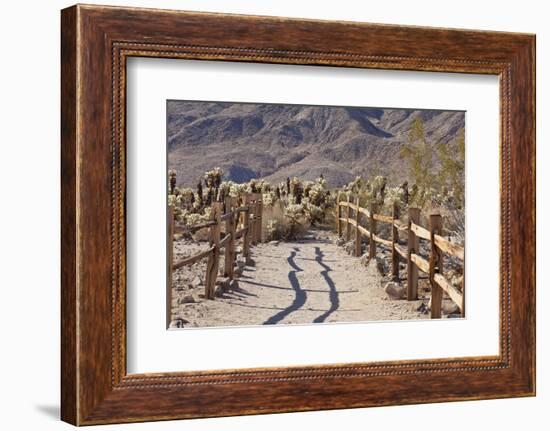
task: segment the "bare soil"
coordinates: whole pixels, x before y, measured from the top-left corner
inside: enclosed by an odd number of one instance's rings
[[[192,266],[175,271],[172,307],[172,327],[242,326],[272,324],[300,324],[363,321],[421,319],[430,317],[417,309],[428,300],[421,294],[419,301],[393,300],[384,292],[384,285],[389,281],[380,271],[380,262],[373,260],[365,265],[365,259],[350,256],[343,247],[336,245],[336,236],[330,231],[310,230],[305,238],[299,241],[262,243],[252,248],[253,266],[245,266],[240,276],[228,287],[219,290],[220,296],[213,300],[204,300],[204,279],[206,260]],[[174,260],[193,254],[208,246],[202,243],[182,239],[176,242]]]

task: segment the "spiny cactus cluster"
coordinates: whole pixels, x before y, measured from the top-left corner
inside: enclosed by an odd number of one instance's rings
[[[297,225],[307,223],[312,225],[323,222],[326,211],[334,205],[334,199],[327,187],[326,181],[322,176],[314,181],[305,181],[294,177],[278,184],[272,184],[264,180],[253,179],[246,183],[237,183],[227,180],[223,180],[223,171],[218,167],[205,173],[194,189],[187,187],[176,187],[176,171],[170,170],[168,174],[169,184],[168,204],[174,207],[176,219],[180,222],[186,224],[193,224],[207,219],[209,215],[209,209],[213,202],[224,202],[226,197],[243,197],[248,193],[261,193],[264,207],[269,208],[277,204],[284,209],[285,223],[280,223],[288,226],[288,235],[292,236]],[[272,228],[276,223],[272,221]]]
[[[325,222],[328,214],[333,212],[336,199],[359,199],[360,206],[367,208],[373,203],[377,205],[377,212],[391,215],[394,205],[398,205],[403,215],[408,207],[418,207],[426,211],[434,210],[448,216],[457,222],[446,227],[447,231],[461,237],[464,233],[464,194],[463,175],[463,152],[453,156],[448,148],[439,150],[441,170],[437,174],[417,181],[410,186],[407,181],[397,185],[390,185],[386,177],[378,176],[367,178],[359,176],[342,188],[331,191],[322,175],[314,181],[304,180],[293,177],[276,184],[260,179],[253,179],[245,183],[238,183],[223,179],[224,173],[222,169],[217,167],[205,173],[194,188],[176,186],[176,173],[173,169],[168,172],[168,204],[174,206],[177,220],[182,223],[190,225],[207,220],[210,214],[210,207],[213,202],[224,202],[226,197],[244,198],[247,193],[261,193],[264,209],[278,207],[282,217],[267,220],[267,237],[275,239],[294,238],[303,226],[313,226]],[[415,160],[411,161],[411,171],[417,166],[419,161],[415,155]],[[455,144],[463,150],[463,140]],[[421,128],[414,137],[420,140]],[[422,173],[416,172],[415,177]]]

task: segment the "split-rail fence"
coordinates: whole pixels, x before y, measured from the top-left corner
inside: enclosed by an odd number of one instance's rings
[[[369,258],[375,258],[378,243],[391,249],[392,270],[393,279],[399,279],[399,260],[405,260],[407,267],[407,300],[416,300],[418,296],[418,271],[428,274],[431,287],[431,318],[440,318],[444,291],[465,315],[465,297],[463,287],[462,292],[449,282],[443,275],[443,262],[444,253],[453,256],[461,260],[464,266],[464,247],[450,241],[442,236],[442,229],[443,223],[442,216],[438,214],[429,215],[429,229],[420,225],[420,208],[408,208],[408,223],[401,222],[398,205],[394,205],[392,215],[377,214],[378,209],[376,204],[371,204],[369,210],[360,206],[358,197],[353,204],[348,196],[344,201],[338,196],[336,208],[336,224],[339,237],[345,236],[347,241],[354,240],[355,247],[354,252],[355,256],[361,256],[361,241],[363,237],[368,238],[369,252]],[[388,223],[391,227],[391,239],[386,239],[378,236],[378,223]],[[430,253],[428,259],[420,256],[420,239],[430,242]],[[399,244],[399,231],[407,232],[407,247]],[[364,217],[368,222],[368,229],[361,224]]]
[[[181,225],[175,220],[173,207],[168,205],[167,218],[167,235],[168,239],[167,248],[168,257],[167,262],[167,294],[168,310],[171,309],[173,271],[183,267],[192,265],[207,258],[207,264],[205,278],[205,289],[204,298],[213,300],[215,296],[215,288],[219,272],[220,255],[224,251],[224,266],[223,275],[230,280],[234,279],[234,271],[237,259],[236,246],[237,241],[242,238],[242,256],[249,262],[251,246],[261,242],[262,212],[262,193],[249,193],[240,199],[235,197],[227,197],[224,202],[214,202],[211,206],[210,220],[196,225]],[[173,251],[174,234],[191,234],[203,229],[209,229],[209,247],[205,250],[193,255],[174,262]]]

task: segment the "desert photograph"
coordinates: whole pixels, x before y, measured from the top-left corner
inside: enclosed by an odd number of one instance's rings
[[[279,325],[459,318],[465,317],[464,254],[465,226],[465,112],[419,109],[167,100],[167,328],[174,329],[239,326]]]

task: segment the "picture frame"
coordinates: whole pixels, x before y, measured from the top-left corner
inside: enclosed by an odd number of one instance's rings
[[[76,5],[61,12],[61,262],[61,419],[75,425],[84,425],[406,404],[528,396],[535,396],[535,35],[526,34],[278,18],[85,5]],[[500,355],[485,357],[472,356],[434,359],[282,367],[133,374],[127,374],[126,327],[126,63],[129,57],[144,57],[380,69],[486,74],[499,76],[500,98],[500,221],[500,301]]]

